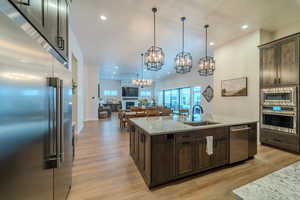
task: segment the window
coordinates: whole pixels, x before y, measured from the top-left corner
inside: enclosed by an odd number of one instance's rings
[[[163,100],[164,96],[164,91],[159,91],[158,100],[158,105],[161,105],[159,106],[163,105],[164,98]]]
[[[151,97],[151,91],[141,91],[141,92],[140,96],[143,97]]]
[[[190,110],[190,88],[181,88],[180,91],[180,109],[189,110]]]
[[[160,103],[163,99],[163,105],[171,109],[175,112],[178,112],[180,108],[181,109],[190,109],[191,102],[190,93],[191,93],[190,88],[179,88],[175,89],[172,89],[168,90],[160,91],[159,95]]]
[[[179,98],[179,90],[177,89],[172,89],[171,92],[171,109],[176,112],[177,111],[179,111],[179,103],[180,105]]]
[[[193,90],[193,105],[201,105],[201,94],[202,96],[201,91],[201,87],[194,87]],[[196,109],[195,111],[195,115],[196,113],[200,118],[198,119],[201,119],[201,114],[200,109]]]
[[[104,90],[104,96],[118,96],[118,91],[116,90]]]
[[[164,106],[170,108],[171,108],[171,91],[170,90],[166,90],[165,92],[164,90]]]
[[[201,87],[194,87],[193,90],[193,105],[201,105]]]

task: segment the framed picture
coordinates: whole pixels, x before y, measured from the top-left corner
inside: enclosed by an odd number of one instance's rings
[[[247,89],[248,91],[247,84],[247,77],[241,77],[243,78],[239,78],[227,80],[223,80],[221,83],[221,92],[223,97],[228,97],[243,96],[247,96]]]

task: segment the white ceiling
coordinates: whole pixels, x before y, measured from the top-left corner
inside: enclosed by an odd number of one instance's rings
[[[154,6],[158,7],[157,22],[157,29],[158,45],[163,48],[166,55],[166,63],[161,71],[157,72],[146,72],[145,76],[149,78],[158,79],[162,79],[170,73],[174,73],[174,58],[176,54],[180,49],[181,39],[181,26],[180,17],[187,16],[186,27],[186,50],[193,54],[194,68],[198,61],[204,54],[204,31],[203,26],[207,23],[211,25],[209,32],[209,41],[213,41],[217,46],[248,33],[260,29],[264,29],[272,31],[290,24],[296,23],[300,18],[300,0],[88,0],[82,1],[78,0],[72,2],[71,11],[71,25],[83,51],[84,56],[87,63],[100,67],[100,77],[107,79],[130,79],[136,77],[137,70],[140,70],[140,54],[148,49],[153,43],[153,15],[150,9]],[[240,29],[242,24],[248,24],[249,28],[245,30]],[[100,21],[100,15],[106,15],[107,21]]]

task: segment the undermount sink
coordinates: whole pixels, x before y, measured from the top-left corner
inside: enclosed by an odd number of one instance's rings
[[[184,124],[192,126],[202,126],[213,125],[220,124],[216,122],[206,121],[186,121],[188,122],[184,122]]]

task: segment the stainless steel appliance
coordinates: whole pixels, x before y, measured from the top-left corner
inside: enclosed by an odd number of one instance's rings
[[[247,125],[244,125],[240,126],[235,126],[230,128],[230,164],[248,159],[249,149],[249,143],[248,145],[249,139],[249,132],[251,129],[252,128]]]
[[[275,105],[292,106],[296,106],[297,98],[297,87],[278,87],[274,88],[266,88],[261,90],[261,96],[262,100],[261,101],[263,105]]]
[[[0,110],[0,186],[1,199],[10,200],[65,200],[70,189],[72,180],[72,132],[71,119],[72,113],[71,106],[71,73],[66,67],[66,63],[61,57],[19,13],[8,1],[0,1],[0,97],[1,101]]]
[[[296,135],[297,133],[297,107],[287,106],[273,105],[275,106],[262,106],[261,117],[261,128],[274,130],[290,134]]]
[[[297,104],[298,100],[297,98],[298,92],[298,86],[290,86],[288,87],[283,87],[265,88],[261,90],[262,105],[261,106],[261,128],[266,129],[278,131],[282,133],[296,135],[297,133],[298,108]]]

